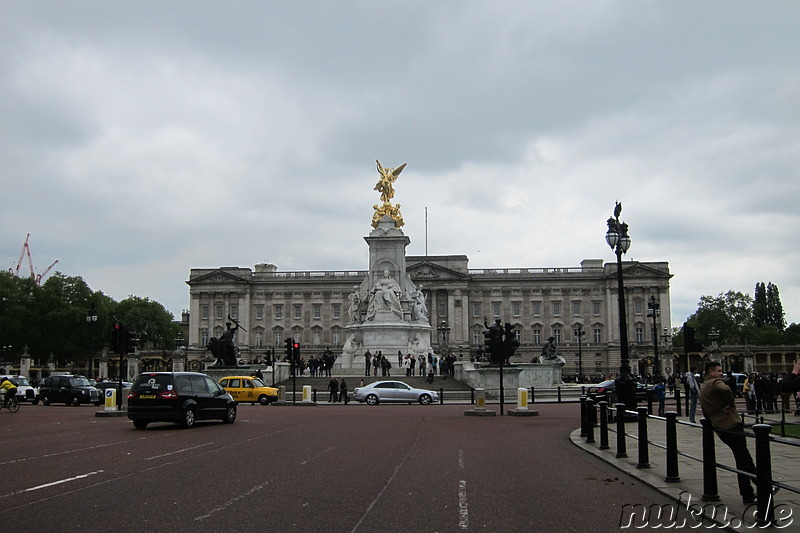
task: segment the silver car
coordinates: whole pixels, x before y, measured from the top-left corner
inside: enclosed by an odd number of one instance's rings
[[[400,402],[407,403],[418,402],[423,405],[427,405],[434,401],[439,401],[439,397],[437,393],[431,390],[419,389],[414,388],[403,382],[397,381],[377,381],[363,387],[355,388],[353,394],[352,399],[359,402],[365,402],[369,405],[375,405],[382,402]]]

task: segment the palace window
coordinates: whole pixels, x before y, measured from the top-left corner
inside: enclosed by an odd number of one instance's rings
[[[537,317],[541,315],[541,302],[537,301],[533,302],[532,303],[532,314]]]
[[[201,317],[204,321],[209,319],[209,306],[207,305],[202,305],[201,308]]]
[[[264,306],[262,305],[256,305],[255,308],[255,318],[261,321],[264,317]]]
[[[579,301],[575,301],[573,302],[572,303],[572,311],[574,316],[580,316],[582,308],[581,303],[583,303]]]
[[[594,343],[597,344],[601,344],[602,342],[602,330],[599,328],[594,328],[593,332],[594,334],[593,339],[594,337]]]
[[[299,320],[302,319],[302,304],[294,304],[293,307],[293,316],[295,320]]]
[[[521,316],[520,315],[521,307],[521,302],[515,301],[516,302],[512,302],[512,316],[517,317]]]
[[[283,316],[283,305],[281,304],[275,304],[274,307],[274,318],[277,320],[281,320]],[[280,342],[277,344],[281,344]]]
[[[313,311],[313,315],[314,319],[320,319],[321,317],[321,304],[313,304],[312,309]]]
[[[553,302],[551,303],[552,309],[552,315],[557,317],[561,315],[561,302]]]
[[[332,304],[332,318],[335,319],[340,319],[341,317],[341,304],[336,303],[338,304]]]

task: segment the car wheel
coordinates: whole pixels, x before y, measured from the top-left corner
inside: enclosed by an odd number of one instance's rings
[[[184,412],[184,416],[181,425],[185,428],[190,428],[194,426],[195,422],[196,416],[195,412],[193,408],[186,408]]]
[[[377,405],[379,400],[376,394],[371,394],[367,396],[365,400],[368,405]]]
[[[262,395],[258,398],[258,402],[262,405],[267,405],[269,404],[269,400],[267,396],[266,395]]]
[[[31,400],[32,405],[38,405],[39,401],[38,399],[35,399]]]
[[[99,407],[101,404],[101,402],[97,401],[99,402],[93,402],[93,404],[95,407]]]
[[[226,410],[226,413],[222,420],[226,424],[232,424],[236,420],[237,412],[237,408],[235,404],[233,405],[229,405]]]
[[[426,394],[422,394],[419,398],[419,403],[423,405],[428,405],[430,404],[432,400],[430,395]]]
[[[71,401],[70,405],[69,403],[68,405],[77,406],[75,407],[80,406],[80,400],[77,398],[73,398]]]
[[[42,398],[42,402],[44,406],[49,406],[51,402],[50,401],[49,397],[45,396]]]
[[[134,427],[138,429],[146,429],[148,423],[147,421],[139,420],[133,420]]]

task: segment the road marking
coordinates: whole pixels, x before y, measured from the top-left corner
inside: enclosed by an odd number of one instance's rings
[[[239,495],[231,499],[219,506],[213,509],[206,514],[194,518],[195,521],[202,521],[209,518],[216,513],[224,510],[239,501],[257,492],[262,490],[276,479],[276,477],[274,477],[259,485],[253,487],[246,492]]]
[[[311,461],[315,460],[330,452],[334,449],[333,447],[329,447],[329,448],[320,453],[305,460],[299,463],[299,464],[304,466],[305,465]]]
[[[53,453],[35,457],[30,457],[0,462],[0,465],[4,465],[42,459],[66,454],[77,453],[83,453],[89,450],[97,449],[112,446],[129,442],[130,441],[122,441],[105,444],[101,444],[89,447],[83,447],[76,449]]]
[[[79,475],[71,478],[68,478],[53,482],[25,489],[20,490],[19,493],[29,492],[65,483],[73,481],[80,479],[88,478],[90,476],[98,474],[104,472],[102,469],[98,471],[90,472],[86,474]]]
[[[177,450],[163,454],[146,458],[143,460],[148,461],[184,452],[212,445],[213,441],[208,443],[196,446]]]
[[[459,470],[465,470],[464,455],[463,449],[460,449],[458,455],[458,462]]]
[[[467,501],[466,482],[465,480],[460,480],[458,489],[459,509],[459,528],[466,530],[469,526],[468,505]]]

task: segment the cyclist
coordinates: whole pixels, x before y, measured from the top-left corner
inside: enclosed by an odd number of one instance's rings
[[[6,391],[3,398],[3,407],[8,407],[9,399],[17,393],[17,389],[16,385],[7,378],[0,383],[0,390]]]

